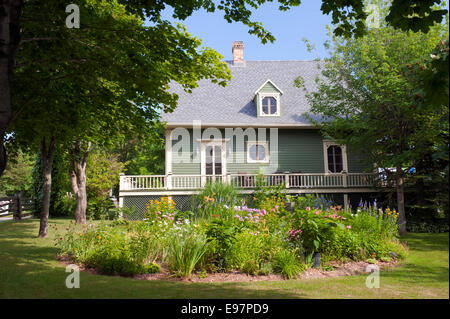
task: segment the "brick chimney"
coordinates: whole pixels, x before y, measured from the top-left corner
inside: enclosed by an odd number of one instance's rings
[[[244,43],[241,41],[234,41],[233,44],[232,48],[233,58],[233,63],[235,64],[244,63],[243,53]]]

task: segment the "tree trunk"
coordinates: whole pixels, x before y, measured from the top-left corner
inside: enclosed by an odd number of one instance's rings
[[[397,198],[397,202],[399,217],[398,216],[399,230],[399,236],[403,236],[407,235],[406,226],[405,200],[404,199],[404,178],[401,169],[401,167],[397,167],[396,170],[396,182]]]
[[[42,205],[40,217],[40,227],[38,237],[47,237],[48,233],[48,222],[50,203],[51,188],[52,176],[51,174],[55,148],[55,139],[56,138],[52,137],[49,145],[47,150],[45,138],[42,140],[40,149],[41,153],[42,162],[44,179]]]
[[[21,195],[20,193],[16,193],[14,196],[14,203],[15,209],[13,217],[15,221],[23,219],[22,218],[22,208]]]
[[[23,0],[0,0],[0,177],[6,167],[6,162],[7,158],[6,154],[6,150],[3,145],[6,131],[10,123],[11,117],[11,84],[12,80],[15,56],[20,42],[20,33],[19,20],[21,13],[23,4]]]
[[[70,161],[69,172],[72,188],[77,200],[77,205],[75,211],[75,219],[77,224],[86,224],[87,197],[86,188],[86,167],[89,151],[92,143],[88,141],[86,149],[82,151],[82,141],[77,141],[73,146],[69,153],[70,157]]]

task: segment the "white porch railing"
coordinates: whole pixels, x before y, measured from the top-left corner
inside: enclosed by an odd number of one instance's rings
[[[231,184],[237,188],[244,189],[252,189],[257,186],[258,174],[233,174],[209,176],[205,175],[170,175],[120,175],[120,190],[125,191],[148,190],[194,190],[201,189],[207,182],[220,181]],[[285,184],[286,188],[304,189],[321,188],[345,188],[350,187],[354,188],[367,187],[374,187],[377,180],[377,175],[372,173],[353,173],[331,174],[317,173],[319,174],[287,174],[272,174],[262,175],[265,181],[265,185],[270,186]]]

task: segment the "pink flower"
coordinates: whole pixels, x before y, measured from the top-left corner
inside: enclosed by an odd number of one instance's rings
[[[316,210],[314,213],[315,214],[319,214],[320,212]]]
[[[351,229],[351,226],[349,225],[346,226],[347,229]]]
[[[310,211],[311,210],[309,206],[305,208],[307,209],[305,210]]]

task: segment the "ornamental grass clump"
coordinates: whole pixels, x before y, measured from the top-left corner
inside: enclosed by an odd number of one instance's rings
[[[301,263],[295,251],[288,249],[280,249],[274,258],[273,267],[275,272],[279,273],[288,279],[291,279],[298,275],[302,271],[306,270],[307,266]]]
[[[190,277],[195,268],[200,262],[207,250],[207,240],[206,235],[200,232],[196,232],[194,228],[189,228],[181,231],[172,233],[167,249],[166,259],[172,272],[179,276]]]

